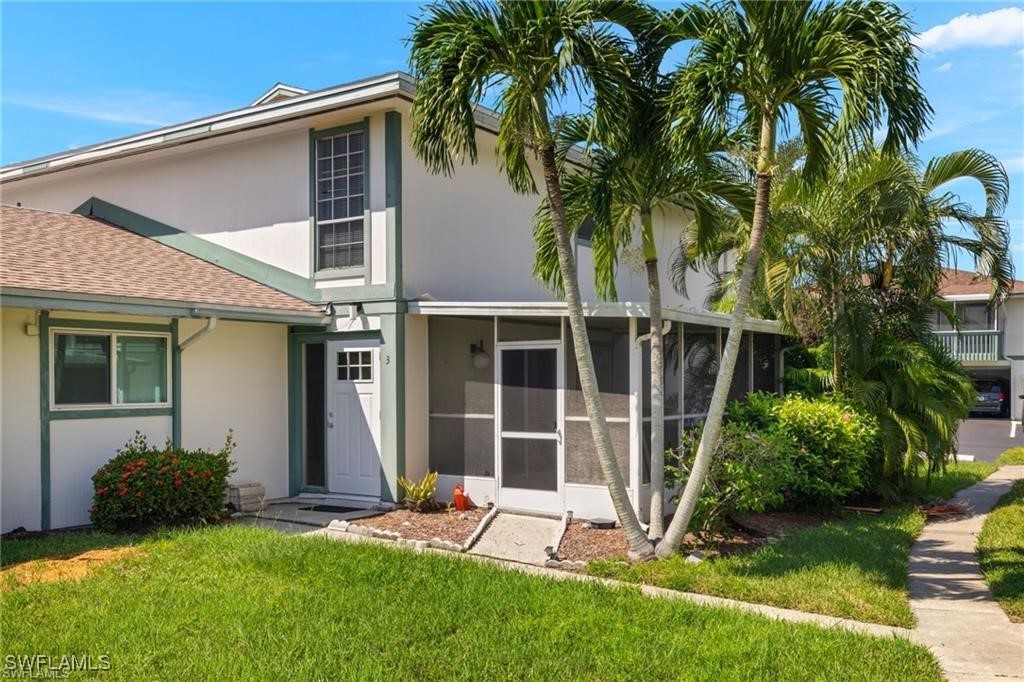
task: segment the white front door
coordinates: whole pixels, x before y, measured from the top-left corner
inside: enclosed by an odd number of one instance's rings
[[[338,341],[328,343],[327,367],[329,384],[327,418],[328,447],[327,486],[329,492],[378,498],[381,491],[380,435],[379,346],[374,341]]]
[[[499,344],[496,372],[499,378],[498,395],[499,410],[498,467],[498,505],[505,508],[560,514],[563,508],[562,491],[564,460],[561,427],[564,415],[562,394],[564,370],[560,343],[530,343]]]

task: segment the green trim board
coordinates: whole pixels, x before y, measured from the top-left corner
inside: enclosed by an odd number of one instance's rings
[[[51,529],[51,481],[50,458],[49,377],[50,370],[49,353],[49,315],[48,311],[41,311],[39,320],[40,408],[40,488],[41,495],[40,524],[43,531]]]
[[[130,322],[94,320],[82,320],[71,318],[55,317],[51,315],[49,319],[49,328],[87,329],[121,331],[168,333],[173,332],[173,324],[134,323]]]
[[[310,262],[311,280],[363,276],[369,281],[371,275],[372,245],[370,225],[371,167],[370,118],[366,117],[359,122],[323,129],[309,129],[309,224]],[[364,265],[347,268],[320,270],[318,261],[317,208],[317,163],[316,144],[319,140],[358,131],[363,132],[364,144],[364,222],[363,226],[364,244]]]
[[[221,319],[249,322],[263,322],[283,324],[305,324],[325,319],[327,315],[292,313],[285,311],[261,310],[242,310],[225,307],[194,306],[188,303],[144,300],[60,292],[44,292],[33,290],[14,290],[7,288],[0,290],[0,306],[78,312],[116,314],[156,317],[217,317]]]
[[[171,323],[172,367],[171,393],[172,411],[172,444],[176,447],[181,447],[182,439],[182,407],[181,403],[182,385],[181,379],[182,373],[181,358],[182,354],[179,342],[179,319],[173,319]]]
[[[119,227],[126,229],[242,275],[300,299],[316,301],[320,297],[309,279],[240,253],[95,197],[92,197],[72,211],[76,214],[98,218]]]
[[[381,407],[382,450],[381,454],[383,475],[381,481],[381,496],[383,500],[396,502],[400,499],[397,477],[405,475],[405,440],[406,436],[405,409],[405,315],[400,313],[393,315],[382,315],[380,319],[386,346],[390,343],[389,357],[382,358]],[[387,400],[384,396],[391,396],[393,400]]]
[[[165,407],[156,407],[132,408],[120,407],[89,409],[68,409],[50,410],[49,421],[113,418],[161,416],[174,416],[174,406]]]
[[[326,287],[320,290],[323,300],[335,303],[378,303],[395,301],[393,287],[390,283],[347,287]]]
[[[288,420],[288,484],[289,496],[295,496],[299,491],[302,474],[301,463],[302,451],[302,379],[301,344],[295,336],[289,334],[287,344],[287,360],[288,374],[287,378]]]

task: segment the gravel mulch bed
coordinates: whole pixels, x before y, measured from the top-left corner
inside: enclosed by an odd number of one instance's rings
[[[820,525],[835,518],[826,514],[809,512],[775,511],[774,512],[754,513],[739,516],[731,521],[743,529],[765,537],[784,537],[800,530]]]
[[[557,552],[557,558],[561,560],[588,561],[603,559],[625,559],[627,555],[627,545],[623,529],[617,528],[604,530],[590,527],[586,522],[571,522],[567,528]],[[707,537],[698,537],[692,534],[687,534],[684,539],[683,548],[686,552],[699,551],[707,558],[749,552],[753,551],[765,543],[765,538],[740,528],[731,529],[727,534],[718,534]]]
[[[437,538],[463,545],[475,530],[488,511],[488,508],[475,508],[464,512],[453,509],[434,512],[415,512],[404,509],[389,511],[377,516],[354,520],[353,523],[363,526],[400,533],[403,538],[414,540],[430,540]]]

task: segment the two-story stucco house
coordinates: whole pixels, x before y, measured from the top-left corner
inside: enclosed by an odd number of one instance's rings
[[[88,523],[92,474],[136,430],[192,448],[217,448],[231,427],[238,443],[236,482],[262,482],[270,498],[299,497],[365,507],[399,500],[397,478],[439,471],[442,498],[460,481],[476,503],[542,513],[613,514],[596,460],[572,359],[564,305],[532,278],[532,218],[539,199],[512,193],[495,163],[495,115],[481,108],[477,115],[480,164],[460,166],[453,177],[430,175],[407,144],[414,80],[396,73],[313,92],[280,85],[242,109],[3,168],[0,174],[3,210],[0,286],[2,301],[2,530],[56,528]],[[599,302],[594,292],[589,245],[581,238],[576,246],[597,367],[617,453],[633,502],[642,514],[647,496],[648,349],[637,339],[648,331],[645,280],[641,272],[623,264],[617,281],[621,303]],[[728,319],[702,309],[709,278],[692,273],[686,300],[665,283],[664,317],[671,322],[666,380],[668,435],[706,413]],[[775,390],[780,369],[775,323],[750,319],[733,391]],[[661,217],[661,253],[671,254],[680,216]]]
[[[969,271],[946,269],[940,293],[944,299],[952,303],[961,327],[956,331],[944,315],[936,315],[935,335],[963,365],[967,372],[982,386],[991,385],[998,388],[1004,399],[1000,410],[993,415],[1020,420],[1024,411],[1024,346],[1024,281],[1015,281],[1007,298],[998,306],[990,308],[991,279]]]

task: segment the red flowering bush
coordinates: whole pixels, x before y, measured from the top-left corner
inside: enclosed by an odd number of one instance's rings
[[[214,453],[199,450],[189,451],[172,446],[169,440],[161,449],[151,446],[144,435],[138,432],[116,455],[93,475],[94,501],[91,511],[91,523],[100,530],[109,531],[201,522],[215,518],[223,512],[229,476],[235,469],[230,456],[236,445],[230,430],[223,449]]]

